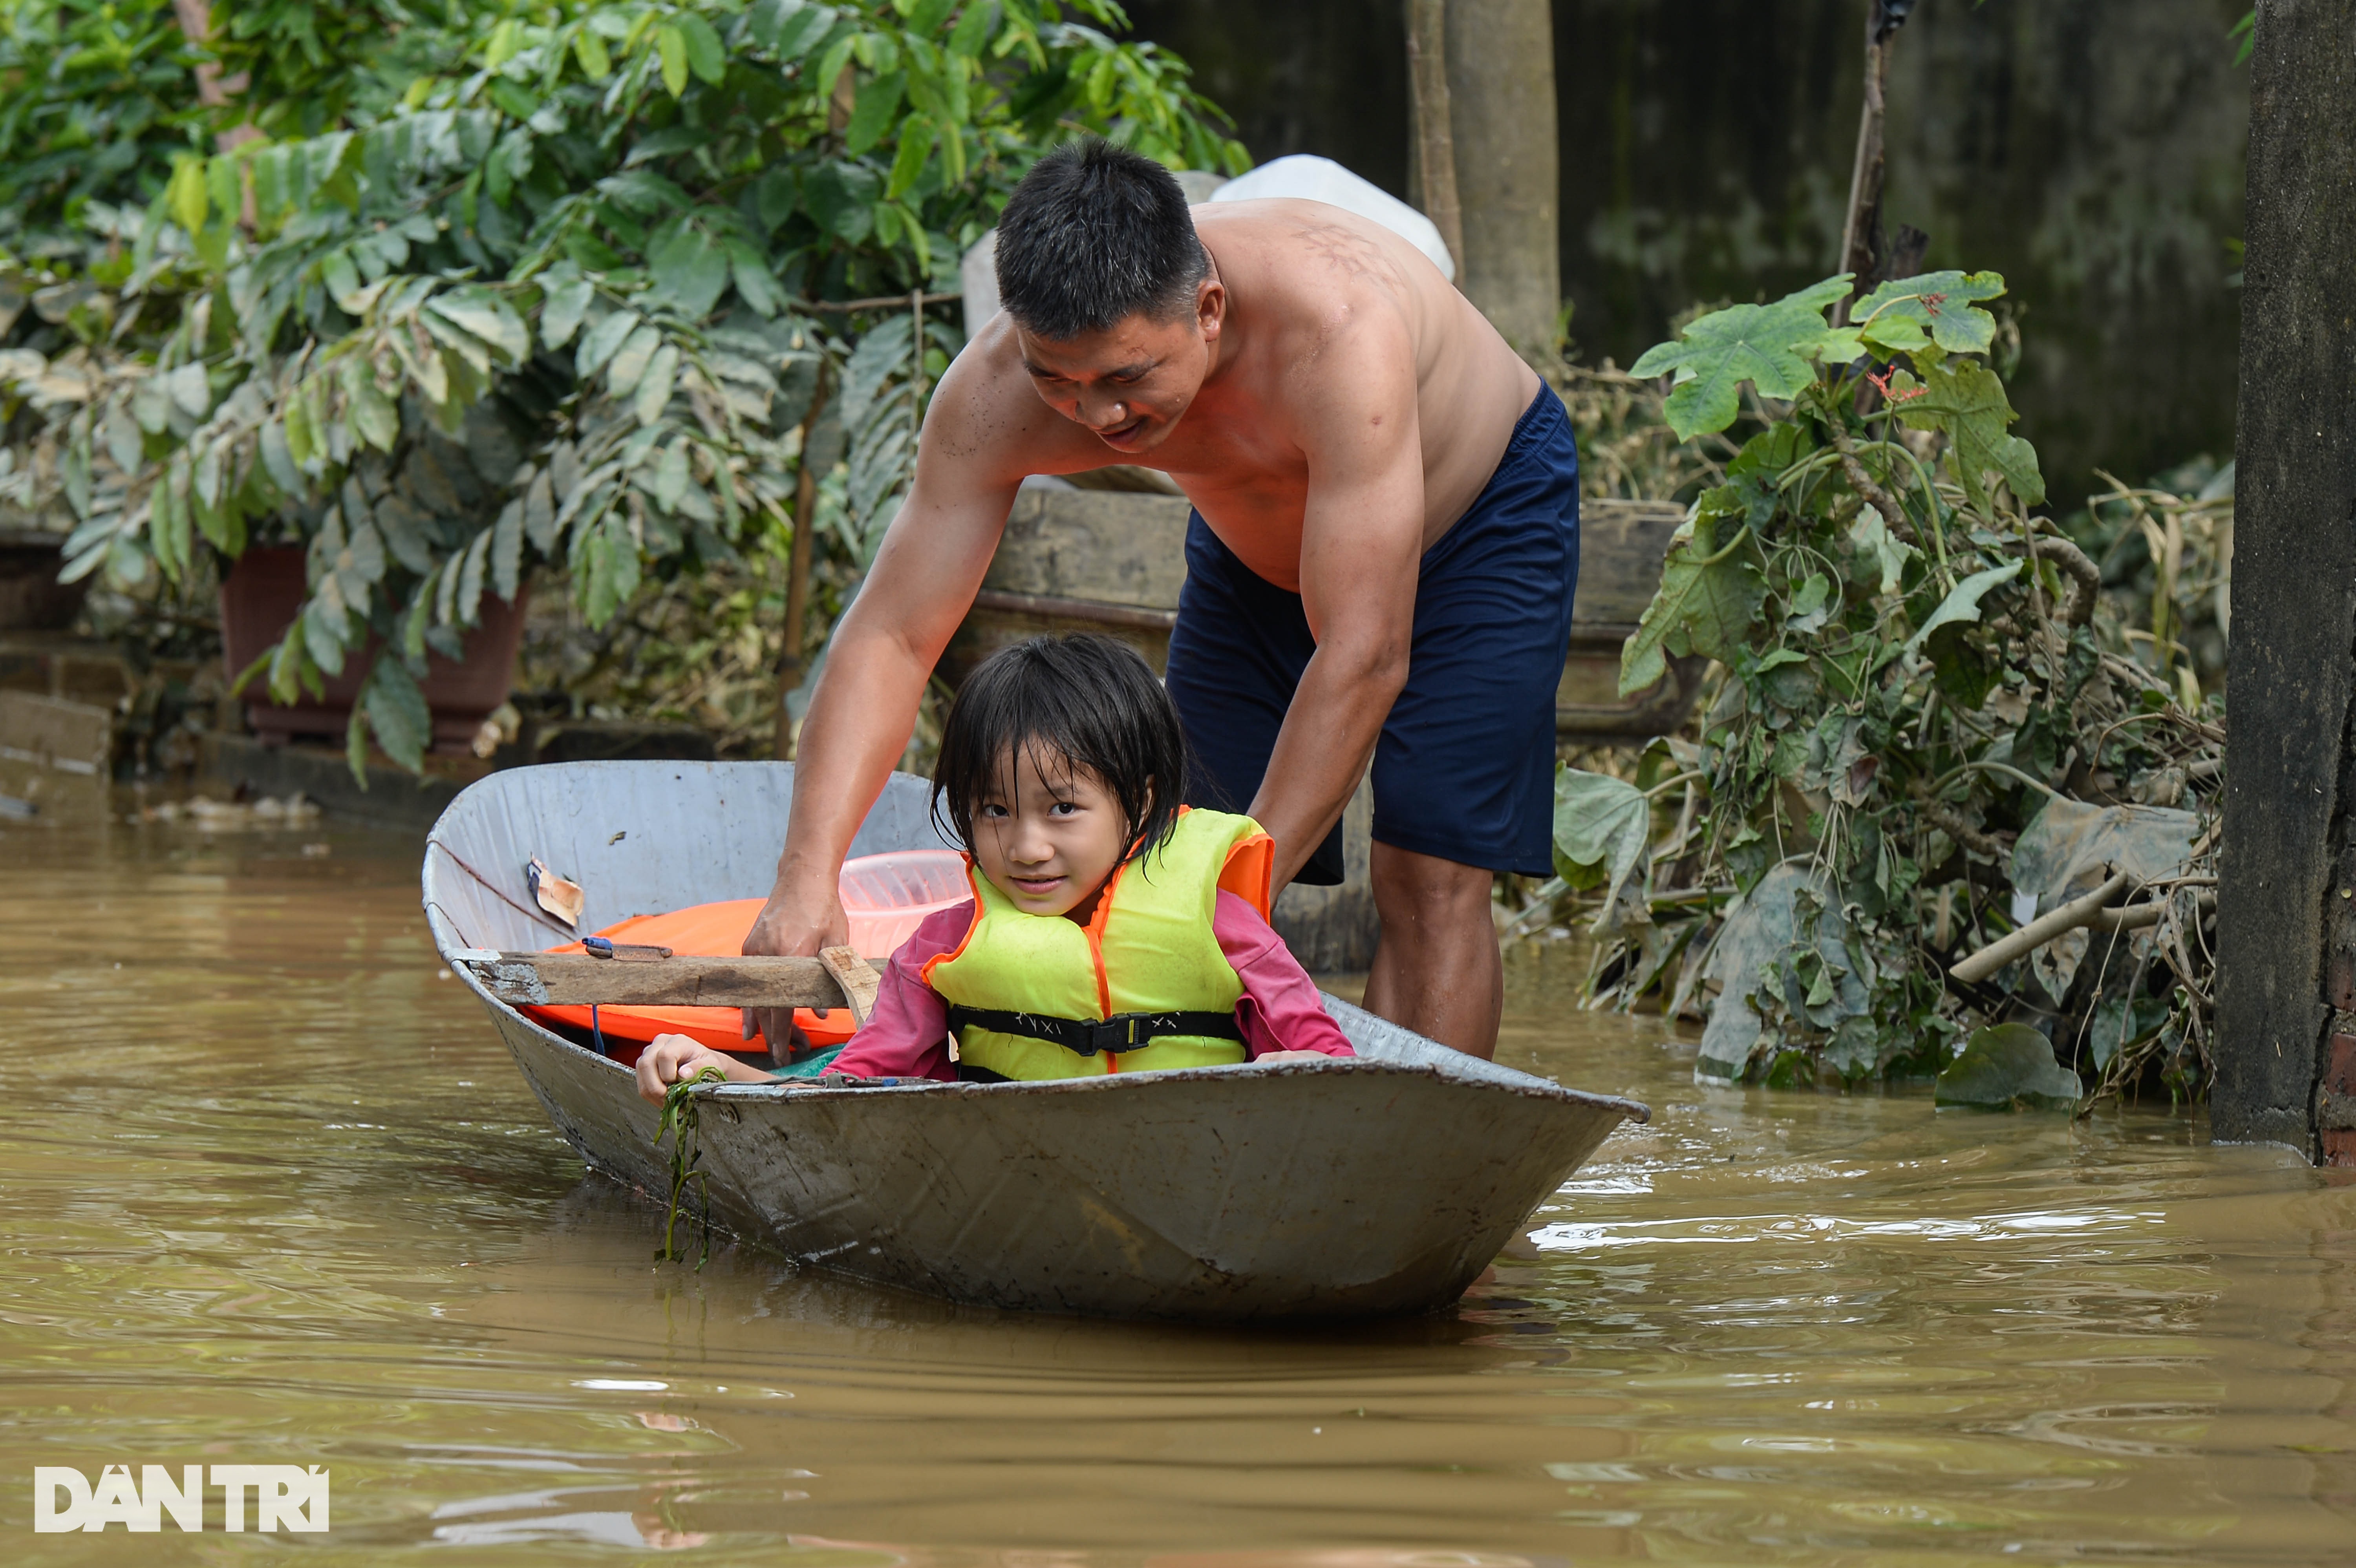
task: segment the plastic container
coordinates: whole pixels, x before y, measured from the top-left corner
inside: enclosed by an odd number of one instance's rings
[[[926,917],[972,897],[964,856],[946,849],[918,849],[860,857],[846,861],[838,886],[849,920],[851,944],[862,955],[875,962],[895,952]]]
[[[851,946],[880,966],[928,915],[970,898],[964,856],[949,850],[908,850],[856,858],[846,862],[838,886],[849,918]],[[767,1055],[766,1040],[740,1039],[740,1011],[733,1008],[609,1007],[599,1008],[595,1026],[615,1060],[633,1063],[638,1048],[663,1033],[682,1033],[712,1049]],[[766,901],[753,899],[719,901],[659,914],[634,916],[593,933],[619,941],[671,947],[675,954],[725,956],[737,954]],[[808,1008],[796,1010],[796,1023],[813,1043],[822,1046],[846,1041],[853,1031],[848,1008],[831,1008],[823,1020]],[[585,1030],[593,1028],[590,1008],[551,1006],[522,1008],[529,1016]],[[577,941],[549,950],[561,953],[584,951]]]

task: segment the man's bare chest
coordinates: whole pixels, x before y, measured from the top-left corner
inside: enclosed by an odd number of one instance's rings
[[[1213,408],[1195,407],[1153,455],[1153,465],[1163,469],[1200,503],[1222,500],[1253,508],[1272,505],[1297,519],[1308,488],[1309,460],[1284,421],[1245,402],[1226,402]]]

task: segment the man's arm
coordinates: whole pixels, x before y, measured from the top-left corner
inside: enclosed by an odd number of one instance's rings
[[[1304,611],[1317,645],[1294,693],[1250,814],[1275,840],[1274,886],[1287,885],[1337,821],[1370,760],[1384,721],[1407,678],[1426,509],[1414,357],[1403,322],[1381,313],[1354,325],[1291,373],[1287,389],[1300,411],[1309,472],[1300,573]]]
[[[925,423],[911,495],[887,532],[858,596],[838,628],[799,739],[795,788],[775,889],[744,944],[746,954],[808,955],[848,935],[836,883],[848,848],[907,742],[921,696],[940,653],[968,609],[989,565],[1023,475],[1041,465],[1033,453],[1054,418],[1025,384],[994,372],[988,342],[978,341],[944,378]]]

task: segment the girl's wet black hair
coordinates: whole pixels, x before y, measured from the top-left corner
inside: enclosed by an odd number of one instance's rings
[[[1060,776],[1067,764],[1093,772],[1114,797],[1134,833],[1132,855],[1160,845],[1176,822],[1188,760],[1183,735],[1174,706],[1139,653],[1120,642],[1090,633],[1037,636],[998,652],[979,667],[958,692],[946,719],[930,801],[934,821],[971,850],[976,807],[1001,787],[1001,763],[1012,751],[1017,767],[1031,766],[1049,780]]]

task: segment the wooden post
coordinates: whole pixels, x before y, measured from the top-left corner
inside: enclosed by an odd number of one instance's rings
[[[1456,172],[1445,41],[1447,0],[1408,0],[1407,44],[1409,65],[1417,193],[1421,209],[1432,220],[1458,269],[1458,281],[1462,283],[1464,263],[1464,243]]]
[[[1525,357],[1544,368],[1555,362],[1561,296],[1559,257],[1559,156],[1549,0],[1447,0],[1445,54],[1463,244],[1459,259],[1458,286]]]
[[[2237,506],[2220,905],[2214,1136],[2222,1141],[2277,1143],[2335,1164],[2356,1165],[2356,845],[2351,845],[2350,757],[2356,741],[2356,0],[2260,0],[2257,9],[2249,147],[2237,448]]]
[[[1836,270],[1855,274],[1854,295],[1862,295],[1882,280],[1911,275],[1919,268],[1927,237],[1910,227],[1902,227],[1895,245],[1884,229],[1883,200],[1886,169],[1886,88],[1890,58],[1896,36],[1916,0],[1867,0],[1864,58],[1863,103],[1852,173],[1852,181]],[[1846,301],[1835,308],[1835,323],[1846,324],[1847,305]]]

